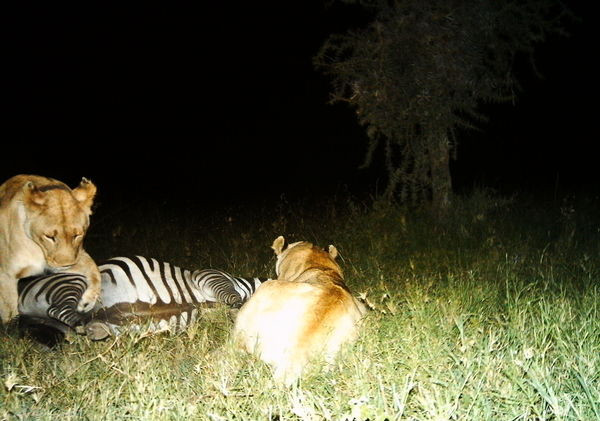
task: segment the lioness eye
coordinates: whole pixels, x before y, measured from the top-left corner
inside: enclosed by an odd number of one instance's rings
[[[52,242],[55,242],[55,236],[53,235],[44,235],[46,239]]]

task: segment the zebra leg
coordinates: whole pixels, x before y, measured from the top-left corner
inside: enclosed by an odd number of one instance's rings
[[[227,273],[216,269],[196,270],[192,275],[193,283],[200,292],[203,297],[208,301],[213,301],[223,303],[234,308],[240,308],[244,301],[244,298],[236,288],[241,281]]]
[[[236,292],[231,295],[227,297],[226,296],[225,303],[228,305],[233,309],[239,309],[242,305],[244,302],[241,296]]]

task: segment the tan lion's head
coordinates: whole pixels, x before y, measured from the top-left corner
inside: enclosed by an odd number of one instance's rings
[[[342,270],[335,260],[338,255],[338,252],[335,246],[331,245],[325,250],[309,242],[303,241],[287,244],[284,236],[279,236],[273,243],[272,248],[277,256],[276,271],[279,280],[293,280],[308,268],[324,268],[332,270],[342,277]]]
[[[83,178],[79,186],[72,190],[60,182],[45,185],[37,186],[32,182],[27,182],[23,188],[23,202],[26,215],[25,231],[28,237],[40,247],[44,254],[47,264],[54,268],[67,268],[77,263],[83,244],[83,240],[89,225],[89,218],[94,197],[96,193],[96,186],[90,181]]]

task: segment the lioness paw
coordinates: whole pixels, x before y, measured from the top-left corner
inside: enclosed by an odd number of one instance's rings
[[[88,288],[84,293],[81,298],[79,302],[77,307],[77,311],[81,313],[86,313],[92,310],[96,302],[99,297],[99,291],[93,288]]]

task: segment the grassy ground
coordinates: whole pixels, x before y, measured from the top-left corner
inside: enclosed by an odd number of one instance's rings
[[[600,419],[600,308],[599,215],[591,203],[542,206],[494,197],[481,191],[456,201],[444,223],[434,223],[427,213],[374,203],[345,201],[300,207],[281,198],[274,207],[228,207],[226,212],[201,211],[197,204],[183,210],[170,208],[168,203],[97,209],[86,247],[98,261],[111,256],[139,254],[171,262],[187,268],[216,267],[241,275],[273,276],[275,262],[269,247],[275,237],[283,233],[290,241],[309,240],[324,246],[333,242],[338,248],[349,288],[367,299],[373,309],[366,318],[359,342],[345,351],[332,371],[311,370],[298,387],[288,390],[274,386],[267,366],[232,349],[228,341],[232,320],[226,309],[218,309],[185,333],[149,335],[137,333],[94,344],[78,336],[57,350],[49,351],[17,335],[12,326],[0,328],[0,419],[38,419],[251,420],[587,420]]]

